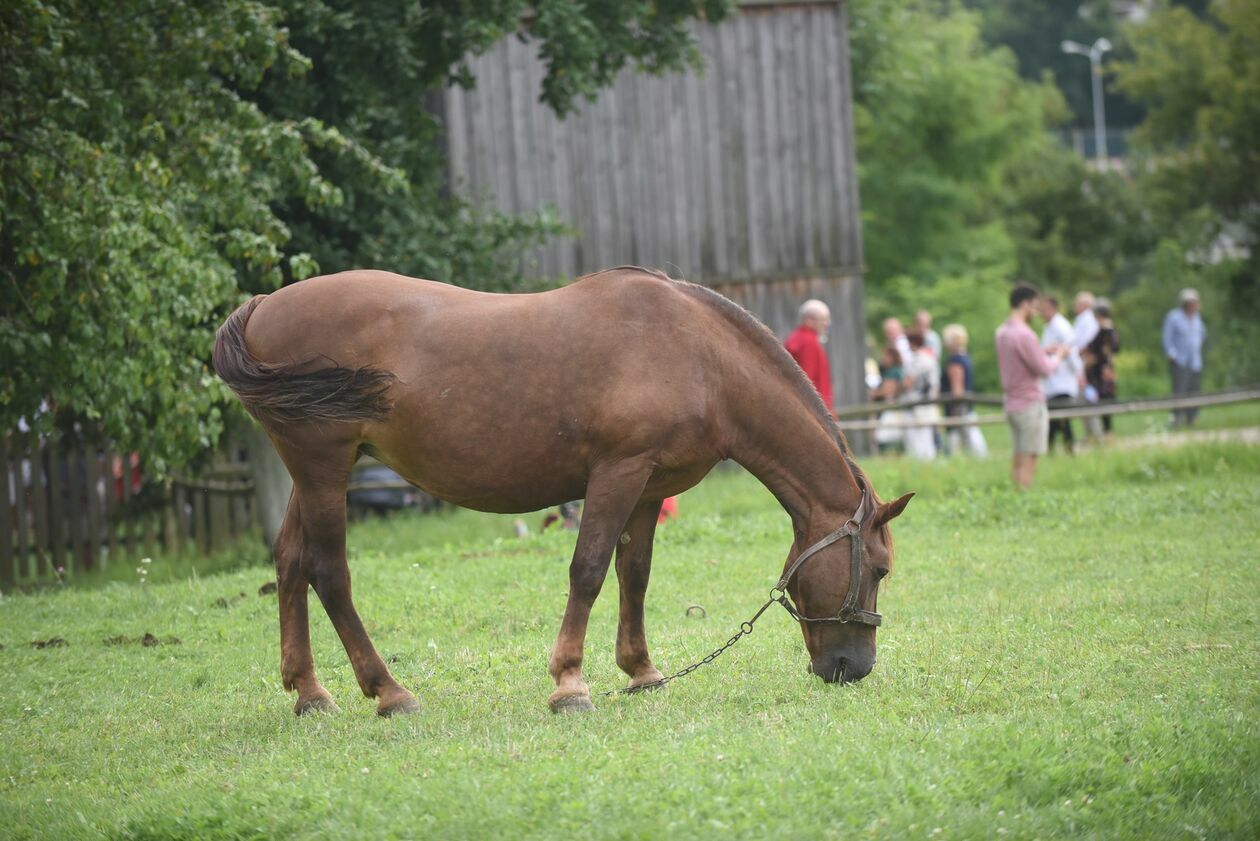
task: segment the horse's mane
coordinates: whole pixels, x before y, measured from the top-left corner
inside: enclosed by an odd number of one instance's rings
[[[816,389],[779,340],[766,325],[737,303],[709,288],[686,281],[675,280],[681,289],[719,313],[772,362],[785,381],[791,384],[795,394],[808,409],[822,428],[831,436],[848,462],[853,466],[852,452],[846,438],[827,409]]]
[[[674,284],[680,290],[717,312],[770,360],[782,375],[784,380],[792,385],[795,394],[811,412],[819,424],[835,441],[859,489],[867,493],[877,506],[882,502],[865,472],[857,463],[847,439],[804,372],[769,328],[745,308],[710,288],[681,279],[672,278],[662,271],[631,265],[624,265],[595,272],[582,276],[578,280],[620,271],[644,273]],[[881,536],[891,552],[892,540],[890,527],[885,523],[880,526]]]

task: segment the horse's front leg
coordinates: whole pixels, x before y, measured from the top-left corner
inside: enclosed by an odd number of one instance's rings
[[[617,545],[616,566],[620,591],[620,609],[616,648],[616,663],[631,678],[627,688],[634,688],[660,680],[662,675],[651,662],[645,637],[644,618],[644,599],[650,576],[653,540],[661,505],[659,501],[640,501],[632,514]]]
[[[550,659],[549,671],[557,687],[548,700],[553,712],[583,711],[593,709],[587,685],[582,676],[583,650],[589,614],[607,573],[614,549],[651,473],[652,465],[642,462],[623,461],[602,467],[590,476],[578,539],[570,569],[570,591],[559,634]]]

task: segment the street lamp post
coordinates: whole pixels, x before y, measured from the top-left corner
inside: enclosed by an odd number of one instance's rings
[[[1066,53],[1087,56],[1091,65],[1092,87],[1095,139],[1095,156],[1101,169],[1106,170],[1108,159],[1105,130],[1105,119],[1101,65],[1103,53],[1112,50],[1112,44],[1106,37],[1100,37],[1089,47],[1067,39],[1061,43],[1061,50]]]

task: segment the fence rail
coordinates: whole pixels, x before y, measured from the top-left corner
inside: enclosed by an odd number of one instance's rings
[[[1000,413],[975,416],[970,418],[946,417],[931,419],[902,418],[881,420],[877,418],[851,419],[856,415],[866,416],[891,411],[900,411],[924,405],[948,405],[958,403],[969,403],[983,405],[1001,405],[1001,398],[990,395],[973,394],[962,397],[944,397],[936,399],[911,401],[903,403],[875,403],[846,409],[837,413],[839,427],[845,431],[872,431],[878,429],[904,429],[928,427],[946,428],[1006,423],[1006,417]],[[1189,396],[1170,396],[1123,401],[1096,403],[1076,401],[1048,411],[1051,420],[1197,408],[1260,400],[1260,385],[1234,390]]]
[[[257,524],[252,483],[242,449],[236,446],[198,477],[181,477],[163,484],[146,477],[139,455],[84,443],[71,443],[16,432],[5,437],[0,448],[0,474],[3,508],[0,512],[0,587],[99,570],[122,557],[129,561],[157,551],[175,552],[193,548],[202,553],[221,549]]]

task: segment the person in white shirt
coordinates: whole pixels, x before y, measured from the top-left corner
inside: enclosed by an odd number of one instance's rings
[[[1089,291],[1080,291],[1075,298],[1073,309],[1076,317],[1073,324],[1074,338],[1073,344],[1078,353],[1084,350],[1093,341],[1099,330],[1098,322],[1094,312],[1095,296]]]
[[[907,401],[936,400],[940,394],[941,367],[936,356],[926,344],[923,333],[916,329],[907,334],[907,342],[912,351],[910,364],[905,367],[905,388],[904,397]],[[935,458],[937,451],[935,426],[930,423],[940,419],[940,409],[936,403],[913,406],[910,410],[910,417],[923,425],[906,429],[904,438],[906,455],[912,458],[927,460]]]
[[[1070,348],[1068,355],[1061,360],[1053,372],[1042,381],[1049,409],[1068,405],[1080,397],[1084,377],[1084,369],[1080,355],[1075,345],[1076,332],[1073,326],[1059,310],[1059,302],[1055,296],[1047,294],[1040,298],[1037,305],[1038,313],[1045,322],[1041,343],[1042,347],[1063,346]],[[1048,448],[1053,451],[1056,437],[1062,435],[1066,452],[1074,453],[1074,435],[1070,418],[1050,420],[1048,435]]]

